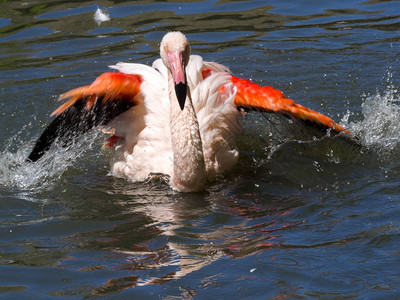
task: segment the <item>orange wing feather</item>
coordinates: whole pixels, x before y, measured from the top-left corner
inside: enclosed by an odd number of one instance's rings
[[[286,98],[282,92],[269,86],[262,87],[245,79],[242,79],[232,76],[231,80],[237,88],[237,94],[235,98],[235,104],[239,107],[251,108],[262,111],[279,113],[288,115],[300,120],[307,121],[332,129],[337,132],[346,131],[344,132],[350,133],[345,128],[334,122],[331,118],[295,103],[293,100]]]
[[[48,151],[53,143],[58,139],[62,146],[66,146],[73,144],[80,135],[99,125],[106,125],[116,117],[137,104],[137,100],[136,96],[140,91],[140,87],[142,80],[139,75],[135,75],[120,73],[105,73],[100,76],[90,85],[74,89],[60,96],[59,100],[69,99],[51,114],[57,116],[46,128],[37,141],[27,160],[33,162],[39,159]],[[110,146],[112,141],[110,139]]]
[[[60,114],[70,107],[74,105],[78,100],[86,98],[86,109],[90,110],[98,99],[98,98],[103,97],[103,102],[109,101],[117,99],[122,99],[134,101],[134,97],[139,93],[142,80],[140,76],[131,74],[107,72],[101,75],[90,85],[77,88],[60,95],[59,100],[69,99],[69,100],[57,108],[51,115],[52,116]]]

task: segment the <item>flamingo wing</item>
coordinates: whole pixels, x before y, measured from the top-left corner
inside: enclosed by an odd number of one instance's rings
[[[345,128],[334,122],[331,118],[295,103],[293,100],[286,98],[282,92],[269,86],[262,87],[245,79],[243,79],[232,76],[231,79],[232,83],[237,87],[237,93],[234,102],[238,108],[251,109],[267,112],[272,112],[286,115],[323,128],[329,128],[338,133],[344,131],[350,133]]]
[[[69,99],[51,114],[56,117],[47,127],[37,141],[33,149],[28,158],[28,161],[37,161],[49,149],[56,139],[60,141],[64,147],[74,143],[78,136],[88,131],[97,126],[106,125],[117,116],[138,104],[136,96],[140,91],[140,85],[142,81],[141,76],[132,74],[118,73],[109,72],[101,75],[90,85],[81,87],[63,94],[58,98],[61,100]]]

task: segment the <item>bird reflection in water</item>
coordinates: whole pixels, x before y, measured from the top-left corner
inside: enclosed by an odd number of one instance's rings
[[[155,187],[150,192],[142,188],[133,189],[124,183],[125,187],[121,186],[116,187],[119,195],[122,188],[128,199],[111,203],[102,211],[93,212],[98,219],[103,212],[106,217],[111,210],[117,214],[116,219],[126,219],[127,221],[102,230],[96,230],[86,233],[86,241],[80,246],[88,250],[101,250],[101,256],[96,259],[102,261],[102,264],[78,269],[82,271],[104,271],[123,272],[124,276],[108,279],[99,287],[90,290],[90,295],[106,295],[110,293],[140,286],[162,284],[178,279],[197,271],[221,259],[233,259],[245,257],[272,248],[281,247],[280,231],[288,227],[298,225],[298,221],[282,224],[279,220],[280,216],[289,214],[296,208],[304,204],[304,200],[300,194],[288,195],[255,194],[251,191],[244,193],[240,189],[236,192],[223,190],[223,183],[208,194],[177,194],[170,191],[166,185]],[[87,207],[79,214],[88,215]],[[238,186],[246,184],[242,182]]]

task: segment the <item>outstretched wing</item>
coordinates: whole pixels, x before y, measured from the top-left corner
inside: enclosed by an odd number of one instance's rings
[[[55,118],[47,127],[37,141],[33,149],[28,158],[28,161],[37,161],[51,146],[56,139],[61,142],[63,146],[67,146],[73,143],[78,136],[99,125],[106,125],[117,116],[126,111],[138,103],[135,97],[139,92],[142,80],[140,76],[136,75],[121,73],[105,73],[100,76],[90,85],[78,88],[61,95],[60,100],[70,99],[57,108],[52,114]]]
[[[262,87],[245,79],[242,79],[232,76],[231,80],[235,85],[237,89],[237,93],[234,101],[238,108],[252,109],[260,111],[277,113],[286,115],[315,125],[324,128],[330,128],[337,132],[346,131],[344,132],[350,133],[345,128],[334,122],[331,118],[295,103],[293,100],[286,98],[282,92],[269,86]]]

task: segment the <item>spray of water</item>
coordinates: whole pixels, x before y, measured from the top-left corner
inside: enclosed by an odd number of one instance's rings
[[[378,91],[373,95],[363,95],[363,102],[361,108],[362,120],[353,122],[348,122],[352,115],[354,114],[348,111],[346,115],[343,117],[342,122],[346,128],[347,128],[360,139],[361,144],[367,147],[377,150],[378,153],[387,153],[393,150],[399,145],[400,137],[400,100],[398,88],[391,84],[385,88],[383,92]]]
[[[68,148],[63,148],[55,144],[41,159],[34,163],[25,161],[32,149],[35,139],[28,142],[23,140],[21,131],[5,141],[6,147],[0,154],[0,185],[23,190],[42,190],[51,189],[56,184],[67,169],[73,166],[78,158],[97,143],[97,139],[100,134],[90,135],[83,136],[76,144]]]

